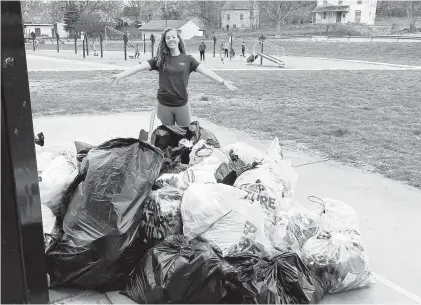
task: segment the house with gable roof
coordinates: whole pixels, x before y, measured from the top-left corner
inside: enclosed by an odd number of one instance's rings
[[[195,36],[203,36],[203,32],[200,28],[194,21],[190,20],[152,20],[139,27],[138,29],[149,38],[152,33],[155,37],[159,38],[164,30],[167,28],[175,28],[180,35],[182,39],[190,39]]]
[[[258,8],[257,4],[253,1],[227,1],[222,8],[221,23],[223,29],[228,31],[231,30],[242,30],[252,28],[257,28],[259,25],[260,10]]]

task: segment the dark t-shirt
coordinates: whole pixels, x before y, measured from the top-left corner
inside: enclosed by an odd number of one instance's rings
[[[152,70],[157,70],[159,73],[159,87],[157,95],[158,101],[165,106],[176,107],[185,105],[188,101],[188,95],[187,90],[190,73],[196,70],[200,63],[193,57],[182,52],[179,56],[170,56],[170,62],[164,72],[162,68],[157,67],[156,57],[148,60]]]

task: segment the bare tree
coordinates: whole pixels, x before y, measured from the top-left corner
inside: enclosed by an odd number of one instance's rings
[[[198,17],[201,21],[207,30],[213,31],[220,28],[220,17],[222,8],[224,4],[224,1],[189,1],[187,7],[188,13],[188,17]]]
[[[417,16],[418,18],[421,14],[421,1],[407,1],[403,3],[405,7],[407,12],[407,16],[409,23],[409,28],[410,32],[415,32],[416,30],[416,24]]]
[[[309,7],[315,3],[314,1],[257,1],[257,4],[260,10],[264,12],[266,18],[275,25],[276,32],[279,33],[281,32],[281,27],[286,24],[286,22],[294,16],[294,14],[300,12],[304,7]]]

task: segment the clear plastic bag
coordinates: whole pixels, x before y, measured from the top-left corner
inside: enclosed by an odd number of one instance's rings
[[[321,199],[310,195],[309,200],[318,204],[321,216],[320,221],[320,231],[333,232],[348,230],[354,230],[359,232],[359,224],[358,217],[354,209],[348,204],[339,200],[328,198]]]
[[[222,184],[192,184],[184,194],[181,206],[181,210],[184,234],[190,238],[199,237],[208,242],[223,255],[227,255],[231,250],[246,251],[255,251],[254,242],[271,252],[270,244],[264,233],[264,214],[260,206],[256,204],[251,204],[248,200],[244,199],[246,193],[234,187]]]
[[[294,235],[298,243],[299,248],[301,249],[305,242],[310,238],[316,235],[319,229],[320,215],[313,212],[305,208],[298,203],[294,202],[291,208],[288,212],[288,220],[289,218],[287,229],[290,232]]]
[[[162,240],[171,235],[182,234],[182,225],[180,208],[183,192],[179,189],[167,186],[161,189],[157,190],[151,192],[145,201],[142,206],[142,215],[140,223],[140,229],[144,231],[147,239],[154,240]]]
[[[304,245],[302,249],[302,258],[304,262],[323,282],[329,293],[332,293],[372,286],[375,282],[375,278],[369,267],[369,262],[368,257],[364,251],[360,235],[355,231],[342,231],[344,232],[321,233],[316,236],[310,238]]]

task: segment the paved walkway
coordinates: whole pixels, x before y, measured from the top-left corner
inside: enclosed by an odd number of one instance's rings
[[[217,53],[215,58],[212,53],[207,53],[205,62],[206,66],[213,70],[242,70],[246,71],[261,70],[274,70],[278,71],[301,70],[401,70],[414,69],[421,70],[421,66],[415,66],[401,65],[350,60],[291,56],[285,56],[285,68],[278,68],[274,62],[263,59],[263,65],[260,67],[260,58],[257,59],[257,64],[253,65],[247,64],[244,58],[238,56],[232,59],[225,59],[223,63]],[[128,58],[127,62],[124,59],[123,51],[108,51],[103,57],[90,55],[85,58],[80,54],[75,54],[71,51],[63,51],[59,53],[55,51],[27,51],[28,71],[72,71],[95,70],[121,70],[136,64],[151,57],[151,53],[141,53],[139,60]],[[193,56],[199,60],[199,56],[195,53]]]
[[[421,261],[418,256],[421,251],[421,224],[420,220],[421,210],[421,190],[413,188],[368,172],[329,161],[296,167],[299,176],[295,192],[296,199],[303,204],[308,204],[307,196],[313,195],[323,198],[329,197],[339,199],[352,205],[358,213],[364,245],[369,256],[372,270],[379,275],[377,284],[370,288],[326,296],[322,303],[327,304],[347,303],[382,304],[402,303],[409,304],[421,304]],[[46,145],[63,143],[72,146],[75,139],[88,138],[96,144],[106,140],[111,136],[137,137],[139,130],[148,128],[150,112],[97,116],[45,117],[34,119],[34,131],[45,133]],[[116,293],[101,294],[90,291],[79,291],[64,289],[50,291],[51,300],[66,304],[87,302],[100,304],[115,303],[131,303],[128,299]],[[263,151],[267,148],[271,139],[256,139],[245,133],[219,126],[205,120],[200,119],[201,124],[213,132],[223,145],[239,141],[247,143]],[[296,151],[286,150],[284,155],[295,165],[321,161],[317,155],[312,156]]]
[[[361,230],[367,252],[370,257],[372,269],[378,274],[378,284],[371,288],[327,296],[322,302],[326,304],[343,303],[390,304],[394,303],[421,304],[421,262],[418,257],[421,252],[421,236],[417,233],[421,231],[421,191],[371,173],[345,166],[330,161],[302,166],[296,168],[299,175],[296,191],[296,200],[306,204],[308,195],[336,198],[351,204],[359,215]],[[112,136],[137,137],[141,128],[148,129],[149,112],[99,116],[43,117],[34,120],[34,130],[46,134],[46,145],[64,143],[72,148],[74,140],[88,138],[96,144],[107,140]],[[68,54],[52,52],[38,52],[34,55],[28,52],[27,59],[29,71],[74,71],[97,70],[120,70],[136,63],[133,59],[126,62],[118,58],[119,54],[114,53],[115,59],[109,58],[103,59],[91,56],[87,60],[68,52]],[[282,73],[294,68],[299,69],[354,69],[408,69],[408,67],[399,67],[388,65],[327,60],[286,57],[287,69],[280,69],[269,66],[261,68],[267,70],[274,69]],[[114,304],[132,302],[117,292],[102,294],[91,291],[58,289],[50,291],[50,298],[52,302],[63,304],[81,303]],[[271,139],[256,139],[244,133],[219,126],[200,118],[200,122],[214,133],[223,145],[239,141],[245,142],[263,151],[267,148]],[[258,67],[245,65],[244,61],[237,58],[222,65],[219,58],[208,56],[206,64],[213,69],[262,69]],[[294,166],[321,160],[320,158],[291,150],[285,152],[286,158],[291,159]],[[44,210],[45,222],[51,221]],[[69,58],[50,58],[56,56]],[[149,54],[143,55],[145,60]],[[113,53],[109,52],[110,58]]]

